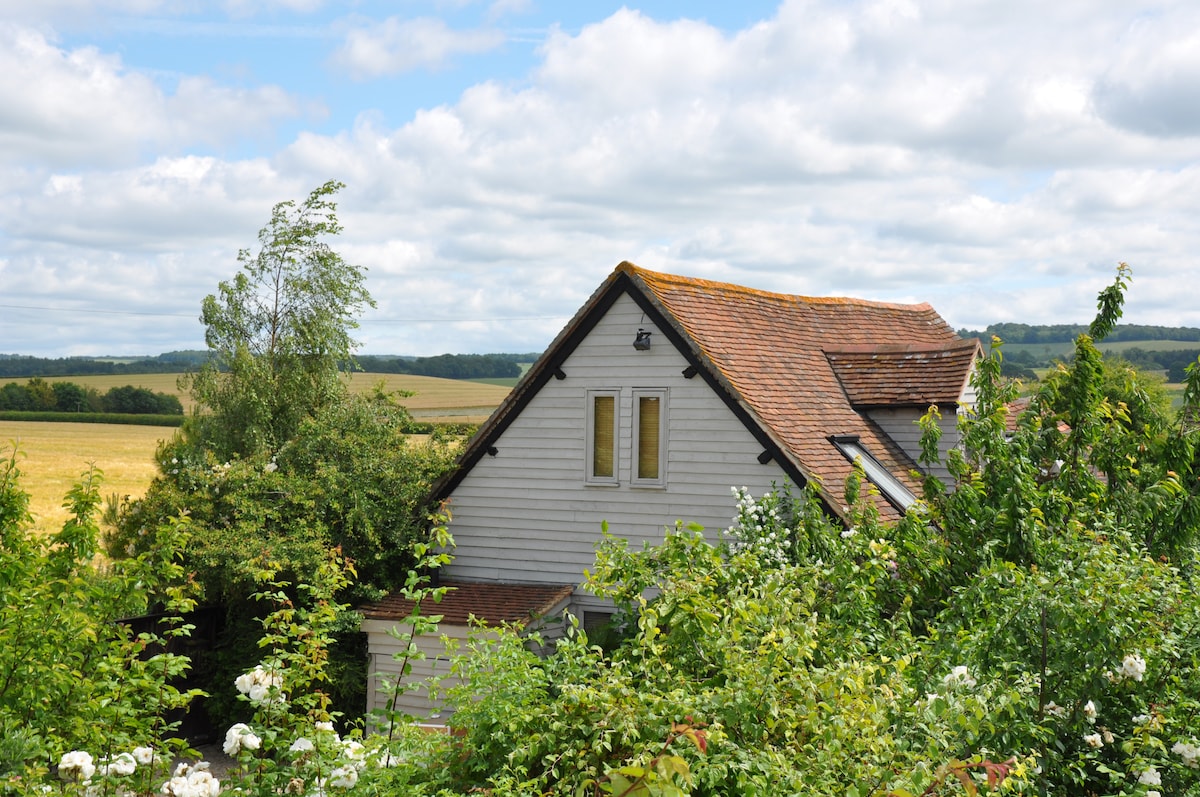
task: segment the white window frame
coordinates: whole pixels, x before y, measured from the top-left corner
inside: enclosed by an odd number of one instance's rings
[[[829,439],[834,445],[850,462],[860,461],[867,479],[877,487],[886,500],[903,512],[918,501],[917,497],[870,453],[862,444],[858,436],[836,436]]]
[[[585,471],[585,483],[590,485],[613,486],[619,484],[620,461],[620,432],[621,398],[619,389],[589,389],[586,393]],[[600,397],[611,397],[613,402],[612,455],[612,475],[598,475],[594,472],[595,458],[595,412],[596,400]]]
[[[668,390],[664,388],[655,389],[633,389],[631,430],[632,446],[632,454],[630,462],[630,482],[631,486],[659,488],[666,486],[667,476],[668,428]],[[642,398],[655,398],[659,400],[658,435],[658,475],[654,478],[638,478],[638,467],[640,460],[640,416],[641,402]]]

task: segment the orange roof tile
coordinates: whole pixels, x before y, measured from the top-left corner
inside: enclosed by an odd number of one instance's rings
[[[982,349],[976,339],[951,341],[935,348],[899,345],[863,346],[824,352],[852,405],[858,407],[953,405],[962,397],[973,363]]]
[[[857,399],[879,399],[887,393],[892,404],[904,396],[939,399],[936,403],[950,403],[966,385],[976,343],[963,341],[929,304],[895,304],[848,298],[817,298],[774,293],[730,284],[653,272],[623,261],[597,289],[466,447],[459,466],[435,489],[435,497],[447,498],[461,479],[561,365],[621,293],[627,293],[666,327],[667,337],[681,349],[783,468],[799,483],[815,482],[831,512],[842,516],[842,487],[853,466],[830,441],[831,436],[857,436],[865,448],[915,494],[920,494],[919,482],[909,473],[918,466],[870,418],[856,410]],[[937,384],[924,389],[915,389],[907,378],[918,363]],[[886,373],[853,375],[867,364],[866,352],[876,353],[875,365]],[[877,502],[882,516],[895,518],[900,513],[882,497]],[[900,351],[926,353],[905,361]]]
[[[459,582],[443,582],[442,586],[450,587],[439,604],[429,601],[422,605],[422,614],[427,616],[439,614],[443,616],[442,623],[465,626],[472,616],[486,625],[498,625],[509,623],[522,625],[536,618],[545,616],[554,610],[557,605],[568,600],[575,589],[573,585],[542,585]],[[362,607],[360,611],[366,619],[390,621],[398,621],[411,615],[415,603],[396,593],[392,593],[379,602]]]
[[[777,294],[713,281],[660,274],[624,262],[617,270],[645,289],[667,318],[717,371],[718,376],[791,456],[804,477],[817,481],[833,511],[840,513],[842,486],[853,465],[828,441],[830,436],[856,435],[871,453],[917,495],[920,485],[909,473],[917,466],[873,421],[856,411],[826,352],[839,352],[853,360],[858,352],[890,346],[931,353],[919,360],[939,379],[935,394],[948,401],[949,384],[957,381],[956,399],[965,387],[976,343],[965,343],[928,304],[905,305],[844,298],[822,298]],[[886,357],[877,363],[888,372],[876,379],[869,374],[862,380],[864,396],[872,389],[899,392],[904,381],[896,357]],[[892,518],[899,513],[888,503],[879,501],[881,513]],[[849,360],[843,359],[843,373],[852,370]]]

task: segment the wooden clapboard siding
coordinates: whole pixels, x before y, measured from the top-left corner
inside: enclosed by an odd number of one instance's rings
[[[602,522],[635,545],[662,540],[663,528],[680,520],[702,524],[713,538],[729,524],[735,509],[730,487],[745,486],[758,495],[785,481],[784,471],[773,462],[763,465],[756,460],[763,448],[703,379],[683,377],[689,362],[644,315],[632,299],[622,295],[561,366],[565,380],[550,379],[495,442],[496,456],[483,456],[454,490],[451,505],[456,558],[446,569],[447,578],[469,580],[544,583],[579,583],[592,564]],[[633,390],[667,389],[665,487],[632,487]],[[586,399],[589,389],[619,389],[618,485],[585,485]],[[650,351],[634,352],[631,344],[639,327],[653,331]]]
[[[416,641],[418,648],[424,652],[426,658],[412,662],[412,671],[408,680],[419,684],[418,688],[404,693],[397,699],[395,708],[400,712],[435,723],[444,722],[453,712],[453,706],[443,700],[431,701],[427,684],[434,678],[439,679],[439,688],[444,690],[462,683],[461,679],[451,674],[451,656],[465,652],[471,635],[480,640],[495,638],[496,631],[443,622],[436,632],[419,636]],[[399,640],[388,632],[397,627],[402,634],[409,626],[384,620],[366,619],[361,628],[368,636],[369,644],[367,714],[390,709],[391,695],[385,684],[399,678],[402,662],[395,657],[407,648],[407,640]],[[531,626],[521,631],[526,637],[526,648],[544,656],[566,632],[566,622],[562,616],[540,618]]]
[[[420,718],[431,718],[437,713],[447,717],[450,711],[439,702],[431,701],[427,685],[432,677],[442,678],[443,688],[459,682],[449,677],[450,659],[443,636],[456,641],[460,646],[466,643],[469,629],[465,626],[444,624],[436,633],[421,635],[416,639],[417,647],[424,652],[426,658],[412,662],[412,671],[408,680],[419,684],[418,688],[401,694],[396,703],[396,710]],[[364,620],[362,630],[368,634],[369,648],[367,695],[367,713],[389,709],[391,697],[383,681],[395,682],[399,677],[402,663],[394,657],[407,647],[407,640],[398,640],[387,632],[396,624],[378,620]],[[409,627],[401,625],[399,629],[403,632]]]
[[[915,462],[919,462],[921,453],[920,446],[922,432],[918,422],[926,410],[918,408],[874,408],[867,413],[893,441],[897,443]],[[948,453],[958,442],[957,413],[944,407],[938,426],[942,430],[939,442],[939,462],[932,467],[921,465],[922,469],[927,470],[947,485],[950,483],[950,475],[946,465]]]

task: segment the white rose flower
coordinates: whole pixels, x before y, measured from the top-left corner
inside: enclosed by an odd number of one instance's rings
[[[250,751],[258,749],[261,745],[261,739],[246,724],[238,723],[228,729],[223,748],[226,755],[235,756],[243,749]]]
[[[1138,783],[1146,785],[1157,786],[1161,785],[1161,776],[1155,767],[1151,766],[1140,774],[1138,779]]]
[[[219,797],[221,787],[218,779],[214,777],[208,769],[207,763],[201,762],[193,767],[183,763],[177,768],[173,777],[162,785],[160,792],[167,797]]]
[[[59,774],[62,779],[76,781],[88,781],[95,773],[95,767],[93,757],[85,751],[71,751],[61,757],[59,765]]]
[[[328,781],[329,786],[336,788],[350,789],[357,783],[358,777],[358,772],[356,768],[352,767],[339,767],[331,771]]]
[[[1194,743],[1177,742],[1172,748],[1172,752],[1181,757],[1185,765],[1191,768],[1200,768],[1200,747]]]
[[[361,743],[355,740],[345,740],[343,743],[342,752],[343,756],[349,761],[349,765],[358,768],[362,768],[365,763],[365,757],[366,749]]]
[[[1103,747],[1103,741],[1100,733],[1092,733],[1084,736],[1083,738],[1086,744],[1093,748],[1099,749],[1099,748]]]
[[[1093,701],[1089,699],[1083,707],[1083,712],[1086,718],[1091,722],[1095,722],[1097,715],[1097,709]]]
[[[127,776],[133,774],[137,766],[137,762],[132,754],[127,752],[123,752],[114,757],[110,760],[104,760],[98,768],[102,775],[109,776]]]
[[[962,686],[968,688],[973,688],[977,682],[965,665],[960,665],[953,668],[951,672],[943,678],[943,685],[949,688],[954,688],[958,686]]]
[[[142,746],[133,748],[132,755],[136,762],[141,765],[149,765],[153,763],[154,757],[154,750],[150,747]]]
[[[314,750],[313,742],[305,737],[299,737],[293,742],[289,748],[289,751],[295,753],[302,753]]]
[[[242,675],[235,679],[235,685],[239,692],[247,696],[252,703],[264,703],[276,700],[282,701],[286,698],[277,691],[282,688],[282,677],[278,672],[266,669],[261,665],[257,665],[253,670]]]
[[[1136,654],[1129,654],[1124,657],[1120,670],[1120,675],[1125,678],[1134,680],[1139,682],[1142,681],[1146,668],[1146,663],[1142,657]]]

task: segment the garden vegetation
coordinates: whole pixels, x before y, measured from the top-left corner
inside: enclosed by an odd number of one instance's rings
[[[519,629],[483,629],[452,657],[457,684],[433,689],[453,707],[448,734],[427,733],[392,711],[357,724],[339,715],[330,695],[332,656],[356,568],[337,548],[287,561],[282,525],[261,557],[249,548],[234,583],[258,606],[256,660],[216,685],[242,713],[222,736],[236,767],[220,776],[191,759],[173,769],[171,710],[194,698],[171,679],[189,663],[170,648],[189,629],[179,620],[195,587],[180,562],[197,555],[195,538],[212,520],[147,523],[126,557],[95,569],[94,487],[87,480],[69,498],[78,511],[61,533],[41,543],[26,535],[15,457],[0,472],[0,588],[3,592],[0,656],[0,789],[25,795],[54,790],[73,794],[264,795],[810,795],[1200,795],[1200,599],[1196,595],[1200,510],[1196,440],[1200,409],[1200,370],[1191,369],[1181,413],[1166,413],[1130,370],[1114,382],[1095,346],[1119,316],[1129,273],[1122,267],[1070,363],[1052,376],[1014,419],[1014,388],[1000,376],[1001,346],[978,366],[976,413],[962,420],[963,448],[951,455],[952,490],[930,479],[924,499],[897,523],[882,522],[864,497],[872,488],[859,472],[844,485],[850,525],[831,523],[810,491],[782,485],[764,497],[734,487],[730,528],[705,532],[682,522],[668,526],[663,543],[637,550],[604,533],[586,587],[614,602],[621,614],[602,640],[574,626],[549,657],[535,656]],[[302,421],[288,440],[215,459],[179,467],[177,487],[230,488],[247,504],[280,486],[268,480],[306,461]],[[442,515],[429,532],[406,537],[410,566],[401,589],[419,604],[396,634],[408,641],[433,629],[441,588],[429,580],[453,549]],[[115,619],[157,602],[164,618],[158,633],[135,636]],[[240,534],[285,520],[245,511]],[[924,450],[935,452],[937,424],[928,418]],[[328,420],[330,431],[365,409]]]

